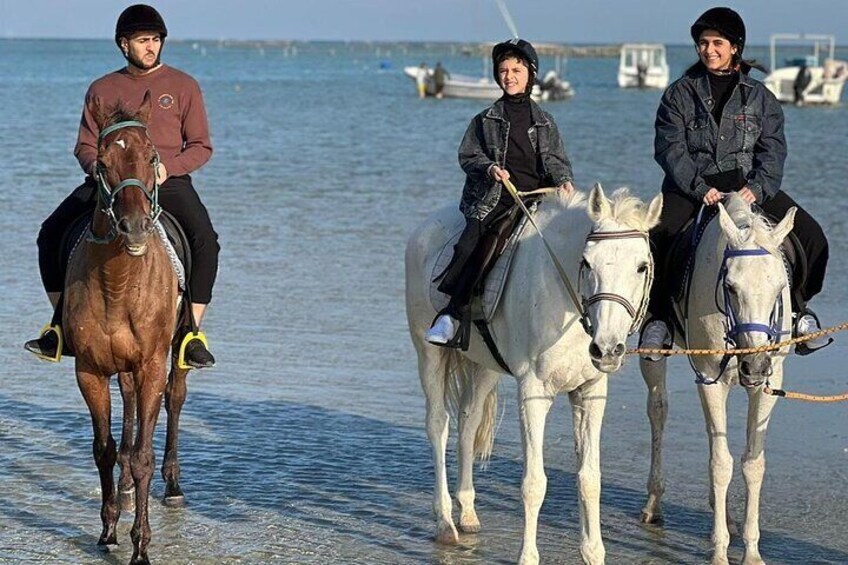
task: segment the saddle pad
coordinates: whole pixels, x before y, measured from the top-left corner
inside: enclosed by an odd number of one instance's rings
[[[490,270],[483,284],[484,289],[481,297],[482,315],[485,322],[490,322],[494,315],[505,286],[518,241],[528,222],[528,218],[523,214],[507,241],[504,250]],[[438,290],[439,281],[432,282],[442,274],[449,264],[453,256],[454,247],[462,232],[461,228],[450,237],[440,251],[430,278],[430,298],[431,304],[436,311],[440,311],[448,305],[450,297]]]

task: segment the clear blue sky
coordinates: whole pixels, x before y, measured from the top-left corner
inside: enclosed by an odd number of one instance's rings
[[[508,37],[509,33],[494,0],[161,0],[152,4],[162,12],[173,38],[192,39],[274,39],[482,41]],[[702,11],[717,4],[692,0],[505,0],[521,35],[533,40],[572,43],[601,43],[629,41],[659,41],[667,43],[689,42],[688,27]],[[130,2],[115,0],[0,0],[0,37],[77,38],[107,38],[113,33],[116,17]],[[836,34],[839,45],[848,44],[848,0],[742,0],[728,5],[741,13],[748,28],[749,44],[767,44],[770,33],[795,32]]]

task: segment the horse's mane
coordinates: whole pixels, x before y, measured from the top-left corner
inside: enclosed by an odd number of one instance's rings
[[[121,101],[118,101],[112,106],[108,108],[107,115],[107,119],[105,125],[110,125],[125,121],[140,121],[139,113],[131,111],[123,105]]]
[[[637,197],[631,194],[628,187],[621,187],[614,192],[610,198],[611,208],[611,214],[602,220],[609,220],[632,229],[646,233],[655,226],[648,221],[648,205]],[[545,196],[541,201],[546,204],[551,204],[562,210],[587,209],[587,194],[581,191],[575,190],[570,195],[564,195],[559,191]]]
[[[763,215],[755,211],[736,193],[732,193],[724,205],[726,210],[736,226],[740,229],[740,237],[730,243],[734,248],[739,248],[750,242],[760,246],[775,255],[779,254],[778,245],[772,236],[773,224]]]

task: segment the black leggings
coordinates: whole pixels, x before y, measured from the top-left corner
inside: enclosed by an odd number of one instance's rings
[[[188,239],[192,255],[192,270],[189,286],[193,303],[208,304],[211,300],[212,289],[217,275],[219,247],[217,234],[213,228],[207,211],[192,185],[190,175],[168,178],[160,187],[159,202],[162,208],[174,216],[182,227]],[[61,240],[65,231],[76,218],[92,209],[96,202],[96,183],[91,177],[87,177],[85,183],[72,192],[42,224],[37,241],[39,252],[39,267],[46,292],[55,293],[63,291],[66,267],[61,260]]]
[[[484,279],[496,250],[499,241],[504,235],[506,229],[510,229],[516,216],[513,212],[514,204],[511,197],[502,197],[496,207],[482,220],[471,218],[467,219],[465,228],[454,247],[454,254],[442,277],[438,290],[452,297],[445,311],[455,317],[460,318],[474,293]]]
[[[783,218],[788,210],[794,206],[798,208],[794,221],[793,233],[798,237],[804,250],[808,270],[805,282],[792,290],[793,311],[799,312],[804,310],[808,301],[822,290],[829,253],[827,240],[821,227],[814,218],[782,191],[760,205],[766,213],[776,218]],[[652,318],[669,320],[673,289],[668,288],[669,278],[665,272],[665,260],[676,235],[681,231],[688,221],[696,215],[701,208],[701,204],[688,197],[676,192],[664,192],[663,197],[663,205],[660,223],[650,233],[651,246],[655,261],[655,277],[651,292],[649,311]]]

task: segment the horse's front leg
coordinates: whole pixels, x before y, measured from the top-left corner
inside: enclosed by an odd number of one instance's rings
[[[163,355],[161,360],[150,362],[142,370],[134,372],[137,391],[138,432],[131,459],[131,469],[135,484],[136,504],[135,520],[131,532],[134,548],[131,565],[149,565],[147,550],[151,536],[148,517],[149,490],[155,463],[155,457],[153,449],[153,436],[164,392],[166,379]]]
[[[726,404],[730,385],[722,381],[711,385],[697,385],[704,414],[710,449],[709,471],[711,482],[710,498],[714,512],[714,519],[712,539],[714,548],[712,565],[728,565],[727,550],[730,540],[730,533],[728,527],[727,493],[733,470],[733,460],[728,447],[727,437]]]
[[[165,392],[165,406],[167,414],[166,447],[161,472],[165,485],[164,504],[168,506],[183,506],[185,502],[184,495],[179,485],[180,469],[178,456],[179,422],[181,412],[187,393],[187,376],[188,370],[176,368],[176,363],[172,361],[171,370]]]
[[[131,465],[130,461],[133,444],[134,423],[136,412],[136,400],[134,379],[132,373],[122,372],[118,374],[119,387],[122,394],[123,412],[121,441],[118,456],[118,463],[120,467],[120,474],[118,487],[120,506],[120,510],[133,511],[135,507],[134,486],[131,470]]]
[[[759,520],[760,495],[765,469],[765,441],[768,423],[776,402],[776,397],[764,394],[761,386],[754,389],[748,389],[749,406],[748,404],[747,444],[742,463],[742,470],[747,487],[746,512],[743,536],[745,550],[743,565],[765,565],[759,551],[758,545],[760,536]],[[775,375],[770,379],[773,386],[780,387],[782,382],[782,366],[775,370]]]
[[[573,424],[575,440],[575,449],[578,461],[578,471],[577,475],[581,520],[581,553],[584,563],[591,565],[602,565],[605,560],[605,551],[600,529],[600,501],[601,483],[600,460],[600,440],[602,423],[606,405],[608,380],[606,374],[592,383],[588,383],[568,394],[573,410]]]
[[[666,377],[667,359],[663,359],[656,361],[640,359],[640,367],[643,378],[648,388],[647,411],[651,429],[651,464],[649,477],[647,485],[648,498],[641,514],[641,521],[645,523],[662,524],[662,512],[661,501],[664,491],[664,482],[662,466],[662,449],[664,429],[668,412],[668,399],[666,383]]]
[[[475,533],[480,531],[480,523],[474,507],[475,493],[473,482],[473,468],[475,453],[488,449],[496,419],[497,391],[495,390],[501,375],[492,370],[482,370],[473,375],[473,382],[466,386],[460,402],[458,417],[458,476],[456,496],[460,511],[459,526],[460,530],[466,533]],[[487,445],[478,445],[482,442]]]
[[[101,511],[102,531],[97,545],[117,545],[116,528],[120,513],[116,498],[113,472],[117,458],[116,445],[111,433],[111,400],[108,378],[80,366],[78,358],[76,367],[77,383],[90,412],[94,434],[93,447],[93,456],[99,472],[102,502]]]
[[[438,542],[448,544],[456,544],[460,540],[452,518],[452,503],[447,480],[446,461],[446,452],[449,433],[449,415],[446,403],[447,353],[439,348],[425,343],[421,337],[416,337],[415,342],[418,353],[418,365],[420,381],[425,395],[427,436],[431,444],[435,478],[435,488],[433,504],[433,512],[437,523],[435,537]]]
[[[544,468],[543,447],[546,418],[554,399],[553,395],[548,392],[540,379],[532,374],[519,378],[519,410],[524,456],[524,473],[522,483],[522,498],[524,503],[525,523],[523,540],[519,564],[524,565],[538,564],[539,556],[536,542],[539,511],[545,496],[547,479]]]

